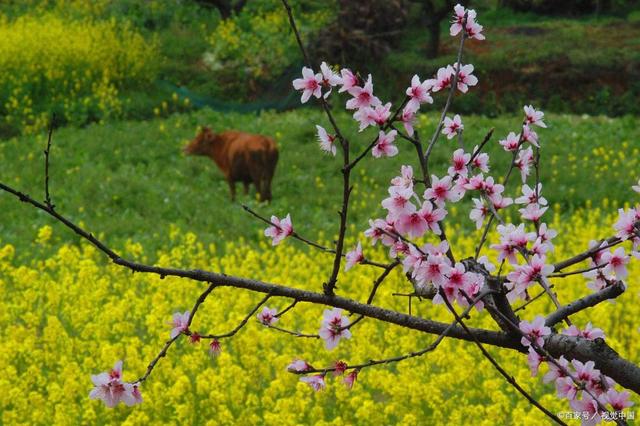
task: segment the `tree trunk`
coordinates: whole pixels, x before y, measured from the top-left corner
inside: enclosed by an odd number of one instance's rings
[[[429,34],[429,40],[428,40],[426,56],[431,59],[436,58],[438,55],[440,40],[440,28],[439,21],[430,18],[427,24],[427,30]]]

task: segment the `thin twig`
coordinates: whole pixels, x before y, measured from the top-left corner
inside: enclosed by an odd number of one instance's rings
[[[211,334],[207,335],[201,335],[200,337],[204,339],[218,339],[228,338],[233,336],[241,329],[245,326],[248,321],[271,296],[270,292],[264,296],[264,297],[243,319],[234,329],[226,333],[218,335]]]
[[[317,334],[307,334],[295,331],[288,330],[271,324],[264,324],[266,327],[288,334],[298,337],[303,338],[319,338],[321,337]]]
[[[276,314],[275,317],[279,318],[281,317],[290,310],[294,308],[297,304],[298,302],[299,301],[294,299],[294,301],[287,307],[281,311]]]
[[[52,117],[49,129],[46,148],[44,152],[45,160],[45,189],[45,203],[52,211],[55,207],[52,203],[50,195],[50,177],[49,172],[50,158],[52,138],[55,120],[55,113]]]
[[[546,294],[546,292],[543,288],[543,290],[533,297],[512,311],[517,312],[521,310],[525,310],[527,306],[534,302],[534,301],[538,299]],[[553,285],[551,285],[550,288],[553,288]]]
[[[393,269],[400,264],[400,260],[396,260],[396,261],[388,265],[385,269],[377,278],[374,282],[372,289],[366,302],[366,304],[371,304],[376,294],[379,287]],[[341,329],[349,329],[364,319],[364,315],[361,315],[348,325]]]
[[[167,341],[156,357],[150,362],[144,375],[132,383],[142,383],[147,379],[154,369],[161,358],[165,357],[169,349],[175,341],[177,341],[182,335],[188,333],[180,333]],[[199,307],[206,299],[216,286],[213,282],[197,299],[188,319],[187,328],[191,325],[193,319]]]

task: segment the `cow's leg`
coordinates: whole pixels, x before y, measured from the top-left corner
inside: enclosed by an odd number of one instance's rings
[[[230,189],[231,196],[231,200],[232,202],[235,201],[236,192],[235,187],[235,183],[233,180],[229,179],[228,181]]]
[[[268,153],[266,165],[267,165],[266,170],[264,174],[264,189],[265,199],[270,202],[272,198],[271,189],[272,180],[274,175],[276,166],[278,161],[278,152],[275,150]]]
[[[250,182],[246,181],[243,182],[244,186],[244,193],[246,196],[249,192],[249,188]]]
[[[249,172],[250,177],[259,195],[259,199],[261,202],[266,200],[263,183],[265,170],[264,153],[263,151],[253,151],[251,154],[251,166]]]

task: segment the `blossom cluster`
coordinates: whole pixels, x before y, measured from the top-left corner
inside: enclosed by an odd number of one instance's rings
[[[528,363],[533,377],[537,375],[541,364],[546,362],[549,368],[543,379],[544,383],[555,383],[557,396],[569,400],[571,408],[578,411],[587,413],[582,424],[596,424],[604,420],[609,407],[615,413],[633,405],[628,391],[616,391],[614,380],[600,372],[595,366],[594,361],[582,362],[576,359],[569,361],[563,356],[557,359],[550,360],[546,358],[542,349],[545,343],[544,337],[551,335],[551,329],[545,325],[545,318],[538,315],[532,323],[525,320],[520,322],[519,327],[523,334],[522,344],[528,347]],[[589,340],[604,339],[604,334],[601,329],[593,328],[589,322],[583,331],[574,325],[563,331],[565,335],[584,338]]]

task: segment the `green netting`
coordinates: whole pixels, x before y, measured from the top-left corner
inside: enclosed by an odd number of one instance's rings
[[[219,99],[191,91],[188,87],[182,86],[178,86],[168,81],[162,80],[157,83],[163,89],[169,92],[178,94],[178,96],[188,98],[196,108],[201,108],[206,106],[214,110],[224,112],[239,112],[244,113],[257,112],[268,109],[281,111],[300,107],[300,93],[294,91],[291,83],[293,79],[299,77],[301,67],[292,67],[279,78],[270,84],[270,89],[260,95],[260,99],[252,102],[242,103]]]

